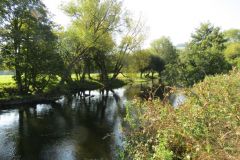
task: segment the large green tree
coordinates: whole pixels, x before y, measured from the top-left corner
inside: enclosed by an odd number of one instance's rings
[[[140,77],[142,78],[143,73],[146,71],[150,63],[150,56],[151,54],[149,50],[145,49],[146,50],[139,50],[135,52],[129,56],[128,61],[129,66],[128,67],[128,71],[133,72],[140,72]]]
[[[188,81],[188,85],[192,85],[197,82],[201,80],[203,80],[206,75],[212,75],[225,72],[230,69],[230,67],[223,54],[223,52],[226,46],[225,47],[226,40],[224,36],[223,32],[221,32],[219,27],[216,27],[209,23],[203,23],[192,35],[192,39],[188,45],[188,47],[185,53],[185,58],[182,62],[186,63],[186,70],[185,74],[187,75]]]
[[[176,57],[176,49],[173,45],[169,38],[167,37],[162,37],[158,39],[153,41],[151,44],[151,50],[153,54],[157,55],[162,59],[163,59],[166,64],[171,63]]]
[[[231,68],[230,64],[226,60],[223,53],[224,52],[226,40],[223,33],[220,30],[220,28],[216,27],[209,23],[204,23],[199,26],[196,30],[192,35],[192,39],[188,44],[184,52],[180,56],[180,60],[177,61],[177,63],[167,66],[164,74],[165,76],[164,80],[168,82],[168,78],[174,78],[175,80],[171,82],[176,82],[182,85],[192,85],[195,83],[204,79],[206,75],[213,75],[226,72]],[[172,77],[168,77],[171,75]]]
[[[72,23],[67,32],[69,38],[74,39],[75,46],[73,59],[69,62],[68,69],[68,75],[64,75],[63,80],[69,80],[72,68],[73,68],[84,59],[85,67],[87,66],[87,61],[92,58],[94,58],[101,72],[102,79],[107,79],[106,74],[106,63],[102,61],[107,57],[106,55],[112,48],[114,44],[112,38],[111,33],[115,31],[116,28],[119,21],[120,11],[120,3],[116,1],[108,0],[104,1],[92,0],[79,0],[75,1],[72,1],[64,7],[65,12],[72,18]]]
[[[79,63],[84,63],[83,67],[87,68],[90,64],[95,64],[97,70],[99,70],[101,79],[104,83],[110,80],[109,73],[113,73],[111,79],[115,79],[122,69],[124,64],[125,56],[128,53],[140,43],[137,43],[141,40],[138,35],[140,23],[135,23],[122,12],[122,6],[120,1],[116,0],[76,0],[78,1],[73,1],[66,5],[64,9],[69,16],[72,17],[72,22],[68,32],[72,33],[71,35],[75,42],[77,47],[74,52],[74,56],[73,61],[69,62],[68,69],[68,74],[64,75],[63,81],[67,81],[72,78],[70,78],[71,69]],[[86,68],[82,71],[85,72]]]
[[[53,24],[49,19],[44,4],[39,0],[8,0],[10,1],[1,2],[1,20],[0,29],[1,31],[0,35],[1,39],[1,53],[3,57],[4,61],[8,67],[14,69],[16,73],[15,79],[19,92],[25,94],[31,92],[42,92],[43,90],[48,84],[51,81],[55,78],[61,68],[61,60],[58,55],[56,51],[56,43],[57,37],[52,33]]]

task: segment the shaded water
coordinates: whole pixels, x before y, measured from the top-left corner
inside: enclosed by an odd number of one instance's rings
[[[125,113],[125,103],[137,95],[144,97],[147,89],[142,86],[144,85],[136,85],[134,86],[128,86],[110,91],[89,91],[85,92],[85,96],[81,93],[76,94],[71,97],[64,97],[58,101],[58,104],[39,104],[31,106],[20,106],[15,109],[0,110],[0,160],[17,159],[37,159],[46,160],[50,159],[63,160],[88,159],[115,159],[117,154],[117,148],[122,147],[122,130],[123,120]]]

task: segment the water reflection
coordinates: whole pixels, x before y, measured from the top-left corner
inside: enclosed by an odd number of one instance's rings
[[[0,159],[69,159],[92,158],[113,159],[116,154],[116,146],[121,144],[121,130],[122,116],[121,111],[124,107],[122,99],[124,89],[117,89],[119,90],[105,91],[95,91],[83,93],[77,93],[71,97],[62,97],[58,104],[52,105],[40,104],[33,106],[23,106],[17,109],[11,110],[2,110],[0,113]]]
[[[169,98],[172,105],[172,106],[176,108],[184,103],[186,99],[185,95],[184,95],[181,93],[176,93],[171,95],[170,94]]]
[[[49,105],[45,104],[41,104],[30,106],[21,106],[16,109],[0,110],[0,159],[39,159],[46,160],[55,159],[60,160],[91,159],[116,159],[117,152],[116,148],[122,146],[122,130],[123,118],[125,115],[125,106],[126,102],[132,99],[137,95],[144,98],[147,94],[148,88],[146,84],[144,85],[139,84],[133,86],[129,85],[119,89],[111,90],[89,91],[76,93],[76,94],[70,97],[63,97],[55,104]]]

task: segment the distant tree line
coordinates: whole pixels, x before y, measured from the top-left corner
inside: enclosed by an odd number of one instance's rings
[[[139,50],[130,55],[129,56],[129,60],[128,71],[139,72],[143,74],[144,72],[147,77],[151,73],[158,73],[160,79],[163,83],[167,85],[186,86],[190,86],[198,82],[203,80],[207,75],[212,75],[224,73],[228,72],[233,67],[240,68],[240,30],[236,29],[232,29],[222,32],[219,27],[215,27],[210,23],[202,23],[199,28],[196,29],[195,33],[192,34],[190,42],[187,43],[185,49],[176,49],[171,42],[169,38],[163,37],[159,39],[152,42],[149,49]]]

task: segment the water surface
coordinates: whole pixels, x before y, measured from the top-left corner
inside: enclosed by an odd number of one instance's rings
[[[45,160],[66,160],[89,159],[116,159],[118,151],[123,145],[123,136],[122,131],[123,123],[123,119],[125,115],[125,104],[136,96],[147,98],[149,90],[148,85],[139,84],[133,86],[129,85],[121,88],[108,91],[102,91],[98,90],[94,91],[87,91],[84,93],[77,93],[70,97],[62,97],[57,104],[40,104],[29,106],[16,106],[16,109],[12,109],[0,110],[0,160],[17,159],[27,159],[32,160],[36,159]],[[162,93],[160,90],[158,94]]]

